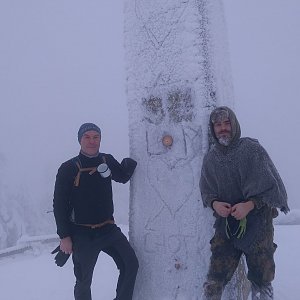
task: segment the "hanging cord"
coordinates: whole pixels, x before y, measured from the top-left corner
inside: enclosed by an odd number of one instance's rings
[[[239,225],[237,229],[234,233],[232,233],[228,222],[228,218],[226,218],[226,223],[225,230],[227,238],[230,239],[231,236],[235,236],[239,239],[243,237],[244,236],[246,231],[247,221],[246,217],[239,221]]]

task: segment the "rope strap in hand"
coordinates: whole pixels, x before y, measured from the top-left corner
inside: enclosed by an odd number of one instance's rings
[[[239,239],[243,237],[244,236],[246,231],[247,221],[246,217],[239,221],[239,225],[237,229],[234,233],[232,233],[228,222],[228,218],[226,218],[226,226],[225,230],[227,238],[230,239],[231,236],[235,236]]]

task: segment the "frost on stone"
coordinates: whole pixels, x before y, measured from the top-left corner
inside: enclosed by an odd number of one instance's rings
[[[150,123],[158,125],[159,124],[163,121],[165,114],[164,110],[162,106],[162,99],[161,99],[158,97],[150,96],[149,99],[143,99],[143,102],[142,102],[145,109],[145,120],[146,120]]]
[[[131,183],[130,216],[130,240],[139,258],[140,267],[136,285],[134,299],[153,300],[185,299],[194,300],[201,294],[201,290],[208,266],[209,252],[209,242],[212,232],[212,212],[203,208],[199,187],[199,182],[202,159],[208,147],[208,134],[207,120],[210,110],[227,99],[232,100],[230,87],[227,83],[228,74],[226,65],[228,61],[221,53],[223,32],[216,34],[223,20],[219,0],[126,0],[125,11],[125,41],[128,103],[129,115],[130,155],[139,162]],[[218,48],[214,42],[214,36],[218,36]]]
[[[190,89],[188,89],[184,91],[180,90],[177,90],[168,94],[167,103],[167,107],[170,118],[170,122],[171,121],[175,123],[180,123],[183,121],[190,122],[192,121],[195,114],[193,111],[195,107],[192,101],[191,93]]]

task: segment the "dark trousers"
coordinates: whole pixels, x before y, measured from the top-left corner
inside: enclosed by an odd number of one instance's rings
[[[210,265],[207,277],[207,281],[204,284],[204,291],[205,299],[210,300],[221,300],[223,289],[232,277],[239,263],[240,258],[243,253],[241,250],[235,248],[230,240],[221,236],[220,234],[216,233],[211,241],[211,252]],[[254,251],[250,253],[244,253],[246,259],[248,270],[248,279],[252,282],[252,286],[256,287],[256,290],[261,289],[261,292],[271,289],[271,282],[274,278],[275,270],[274,253],[277,245],[273,243],[273,235],[271,234],[257,244]],[[271,298],[264,298],[253,298],[256,299],[273,299]]]
[[[84,229],[74,233],[73,238],[73,254],[74,272],[76,279],[76,283],[74,289],[75,300],[91,300],[91,286],[94,268],[98,258],[99,253],[102,251],[112,257],[119,270],[119,276],[116,291],[116,300],[131,300],[138,268],[138,261],[135,254],[126,237],[116,225],[111,225],[111,224],[99,229]]]

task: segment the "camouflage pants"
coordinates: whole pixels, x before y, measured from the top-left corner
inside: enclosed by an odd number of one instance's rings
[[[271,282],[274,278],[275,274],[275,270],[274,253],[277,246],[273,242],[273,234],[260,241],[254,251],[250,253],[245,253],[235,248],[229,239],[223,237],[218,233],[215,234],[211,241],[211,252],[210,265],[207,277],[207,280],[204,284],[204,295],[206,300],[220,300],[225,286],[229,282],[238,266],[241,257],[243,253],[245,254],[248,270],[248,278],[256,288],[260,288],[262,295],[264,289],[271,289]],[[261,297],[260,299],[273,299],[271,298],[265,298]]]

